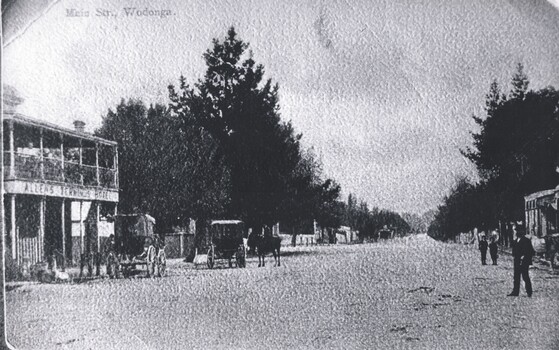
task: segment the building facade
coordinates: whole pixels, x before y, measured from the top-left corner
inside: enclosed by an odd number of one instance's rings
[[[559,186],[555,187],[557,188],[537,192],[525,196],[525,218],[527,233],[532,235],[535,237],[542,237],[559,232],[559,213],[558,209],[559,199]]]
[[[5,259],[21,268],[53,258],[63,266],[78,264],[81,255],[101,251],[103,237],[115,232],[111,219],[116,213],[118,200],[118,150],[115,142],[99,138],[84,132],[84,122],[74,121],[75,130],[63,128],[54,124],[36,120],[14,112],[3,114],[3,163],[5,223]]]

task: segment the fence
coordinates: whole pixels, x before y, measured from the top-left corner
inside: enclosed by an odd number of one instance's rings
[[[305,235],[301,234],[296,236],[296,240],[295,244],[298,246],[305,246],[312,245],[316,244],[316,240],[314,236],[315,235]],[[281,245],[284,246],[293,246],[293,236],[289,234],[280,234],[278,235],[282,238]]]
[[[194,249],[194,235],[183,232],[178,232],[176,233],[168,233],[164,234],[165,238],[165,250],[167,258],[193,258],[195,250]]]
[[[41,243],[40,245],[39,237],[26,237],[17,239],[17,261],[19,266],[23,266],[25,265],[29,266],[37,263],[42,260],[43,250]]]

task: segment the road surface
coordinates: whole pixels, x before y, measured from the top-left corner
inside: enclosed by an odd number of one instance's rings
[[[422,235],[381,243],[358,245],[340,245],[287,248],[283,254],[282,267],[273,267],[273,257],[268,257],[266,267],[258,269],[256,258],[249,259],[247,268],[194,269],[192,265],[177,260],[171,261],[165,278],[102,279],[79,284],[24,284],[7,292],[7,330],[10,343],[21,349],[371,349],[387,348],[410,349],[559,349],[559,276],[537,267],[531,270],[535,294],[529,299],[523,289],[520,297],[505,297],[512,290],[512,262],[510,257],[501,255],[498,266],[482,266],[475,247],[441,243]]]

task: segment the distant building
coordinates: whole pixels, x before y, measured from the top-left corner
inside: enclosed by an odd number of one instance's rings
[[[54,256],[59,264],[78,263],[80,254],[100,251],[103,237],[115,232],[110,218],[115,215],[118,201],[118,160],[117,143],[85,133],[83,122],[75,122],[76,130],[67,129],[54,124],[36,120],[9,110],[3,114],[3,159],[5,226],[6,260],[20,267],[33,264]]]
[[[336,233],[336,242],[339,243],[350,243],[358,241],[358,232],[353,230],[348,226],[341,226],[335,231]]]

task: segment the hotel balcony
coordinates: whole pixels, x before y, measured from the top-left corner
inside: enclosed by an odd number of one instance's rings
[[[118,201],[118,156],[117,143],[96,137],[83,131],[83,127],[76,130],[67,129],[51,124],[33,119],[17,114],[7,114],[4,119],[4,152],[3,156],[4,176],[8,189],[18,193],[22,193],[22,187],[29,188],[29,184],[40,184],[51,185],[51,187],[40,187],[45,191],[44,195],[58,196],[58,193],[66,193],[70,191],[66,188],[87,189],[97,192],[71,191],[79,199],[85,199],[95,200],[95,193],[106,192],[110,193],[101,196],[103,200]],[[80,198],[80,193],[85,194],[85,198]]]
[[[81,164],[68,161],[64,162],[59,159],[45,158],[41,159],[41,157],[17,152],[14,155],[14,162],[13,169],[10,163],[11,153],[8,151],[4,151],[4,164],[7,170],[4,175],[4,180],[16,179],[35,180],[70,184],[86,186],[92,186],[117,189],[117,169],[112,169]]]

